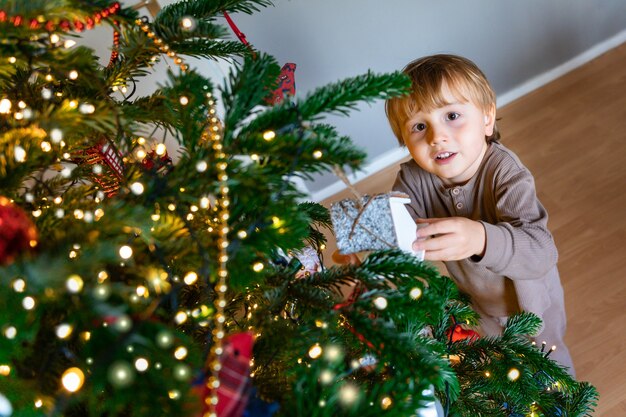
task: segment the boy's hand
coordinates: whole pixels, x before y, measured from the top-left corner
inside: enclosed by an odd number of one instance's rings
[[[484,254],[486,239],[485,231],[483,225],[479,222],[461,217],[418,219],[416,223],[428,223],[430,224],[417,230],[417,239],[413,244],[413,250],[425,250],[425,260],[436,261],[448,261],[465,259],[475,255],[482,257]]]
[[[360,265],[361,263],[360,259],[359,258],[356,254],[349,254],[345,255],[341,254],[338,250],[335,250],[332,254],[332,260],[337,264],[342,264],[346,265],[349,264],[356,265]]]

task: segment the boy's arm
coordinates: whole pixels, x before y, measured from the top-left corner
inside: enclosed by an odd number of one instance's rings
[[[413,219],[425,218],[427,217],[423,203],[423,197],[421,194],[420,185],[420,181],[416,178],[412,178],[412,173],[403,163],[397,175],[392,189],[395,191],[401,192],[408,195],[412,202],[406,206]]]
[[[535,279],[543,277],[556,265],[558,254],[553,238],[547,227],[548,216],[546,211],[536,196],[534,180],[530,172],[524,169],[501,181],[496,185],[494,198],[495,198],[497,222],[481,221],[485,229],[486,239],[484,256],[478,260],[475,256],[472,260],[498,274],[506,276],[512,279]]]

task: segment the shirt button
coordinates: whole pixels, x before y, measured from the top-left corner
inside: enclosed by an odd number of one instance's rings
[[[461,190],[457,187],[458,188],[453,188],[452,190],[452,194],[455,195],[459,195],[460,191]]]
[[[462,209],[463,207],[463,203],[459,202],[456,204],[456,208],[458,209]]]

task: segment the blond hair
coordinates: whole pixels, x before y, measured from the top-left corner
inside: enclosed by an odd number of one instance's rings
[[[448,104],[442,96],[442,86],[446,84],[456,97],[465,102],[470,101],[487,113],[495,109],[496,101],[495,93],[484,74],[471,60],[455,55],[439,54],[416,59],[408,64],[402,71],[411,78],[412,86],[411,92],[407,95],[386,100],[385,107],[386,113],[393,132],[401,145],[405,145],[404,136],[407,121],[416,113],[421,110],[430,111]],[[492,135],[485,139],[490,142],[498,141],[501,137],[495,125]]]

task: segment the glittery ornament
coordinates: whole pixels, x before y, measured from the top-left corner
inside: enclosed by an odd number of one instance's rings
[[[397,248],[416,255],[422,261],[424,255],[423,251],[413,253],[412,244],[416,239],[417,226],[404,205],[411,202],[405,194],[395,193],[387,193],[373,196],[364,196],[360,200],[346,199],[332,204],[330,212],[339,251],[343,254]]]

